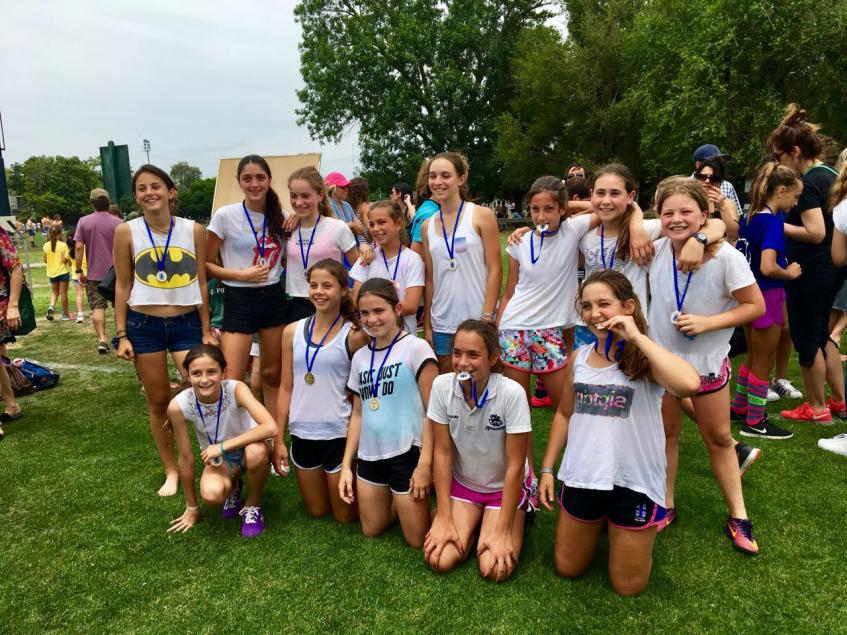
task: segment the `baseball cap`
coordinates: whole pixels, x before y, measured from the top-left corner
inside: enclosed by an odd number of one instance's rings
[[[102,188],[96,188],[91,191],[89,200],[93,201],[101,197],[105,197],[107,199],[111,202],[111,200],[108,191]]]
[[[325,181],[327,185],[331,185],[339,187],[348,187],[351,182],[345,178],[340,172],[332,172],[325,176]]]
[[[720,152],[719,147],[713,144],[704,144],[696,149],[693,155],[693,162],[701,161],[701,162],[711,158],[722,157],[727,157],[731,156]]]

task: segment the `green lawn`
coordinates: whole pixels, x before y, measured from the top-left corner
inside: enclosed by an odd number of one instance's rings
[[[578,581],[559,580],[551,566],[555,514],[543,513],[529,530],[519,567],[511,580],[499,586],[479,579],[474,561],[447,576],[437,576],[426,570],[420,553],[406,547],[398,528],[378,540],[364,539],[356,526],[342,527],[330,521],[307,518],[293,479],[271,478],[264,498],[267,532],[256,540],[241,539],[238,522],[223,523],[216,510],[208,510],[207,519],[185,535],[166,535],[167,523],[184,509],[181,496],[163,500],[154,494],[163,479],[148,427],[143,398],[131,366],[113,357],[99,357],[91,324],[49,323],[39,318],[38,329],[12,348],[12,357],[25,355],[54,365],[63,375],[58,388],[22,399],[26,417],[5,426],[6,438],[0,445],[0,523],[2,527],[0,627],[1,633],[96,632],[194,633],[247,632],[533,632],[844,632],[845,546],[845,458],[816,449],[816,439],[843,431],[843,423],[827,429],[788,423],[796,437],[786,442],[762,442],[764,456],[745,476],[746,499],[762,552],[756,559],[736,553],[721,532],[727,514],[694,425],[684,426],[678,489],[679,523],[657,540],[651,584],[642,596],[632,599],[617,598],[608,585],[606,541],[586,575]],[[540,460],[552,413],[534,411],[536,459]],[[45,314],[49,291],[43,268],[34,270],[37,314]]]

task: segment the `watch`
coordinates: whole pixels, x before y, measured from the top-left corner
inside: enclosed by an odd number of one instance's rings
[[[708,240],[707,236],[704,232],[700,231],[700,232],[693,233],[691,237],[704,246],[704,247],[708,245]]]

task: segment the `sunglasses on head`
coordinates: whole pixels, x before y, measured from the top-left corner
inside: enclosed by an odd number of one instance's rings
[[[717,175],[709,174],[704,174],[700,173],[695,175],[696,179],[703,182],[708,182],[713,184],[717,184],[721,183],[723,179]]]

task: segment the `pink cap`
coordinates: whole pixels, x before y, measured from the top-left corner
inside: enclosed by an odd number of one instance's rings
[[[325,181],[327,185],[331,185],[341,187],[348,187],[351,182],[345,178],[340,172],[332,172],[325,176]]]

